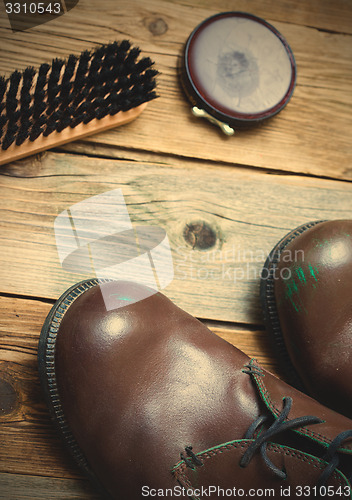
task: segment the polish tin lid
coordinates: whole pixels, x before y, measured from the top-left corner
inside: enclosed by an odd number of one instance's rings
[[[232,135],[233,131],[231,127],[247,127],[261,122],[275,115],[287,104],[294,90],[296,79],[296,65],[292,51],[285,39],[275,28],[264,20],[251,14],[240,12],[226,12],[211,16],[194,29],[187,41],[184,52],[181,79],[184,89],[193,106],[193,113],[197,116],[203,116],[219,124],[225,133]]]

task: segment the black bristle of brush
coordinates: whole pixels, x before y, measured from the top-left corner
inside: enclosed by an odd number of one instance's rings
[[[19,128],[16,141],[17,146],[21,145],[29,136],[29,131],[31,124],[30,117],[32,112],[31,107],[31,103],[30,90],[32,86],[35,73],[35,70],[32,68],[28,68],[23,72],[23,77],[20,100],[21,102],[20,115],[20,119]]]
[[[22,76],[20,72],[16,71],[10,76],[4,111],[8,118],[7,129],[3,139],[2,144],[3,149],[7,149],[15,140],[18,129],[19,128],[17,123],[20,115],[19,106],[19,101],[17,97],[19,86]],[[6,121],[5,124],[6,127]]]
[[[5,105],[6,105],[4,98],[7,86],[7,82],[4,77],[0,77],[0,138],[2,135],[2,131],[4,126],[6,122],[5,113],[3,115],[3,110],[5,109]]]
[[[100,119],[108,115],[114,115],[120,111],[127,111],[155,98],[156,76],[157,72],[153,67],[153,61],[148,57],[139,58],[141,49],[132,46],[128,40],[101,46],[93,52],[85,51],[78,57],[71,54],[67,60],[54,59],[51,64],[43,63],[36,72],[32,67],[20,72],[16,71],[7,79],[0,77],[0,150],[7,150],[14,142],[18,147],[27,139],[33,142],[42,135],[46,137],[55,131],[60,132],[69,127],[73,128],[82,123],[87,124],[95,118]]]

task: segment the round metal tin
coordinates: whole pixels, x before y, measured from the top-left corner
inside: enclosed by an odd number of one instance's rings
[[[201,23],[191,34],[185,46],[182,68],[181,80],[186,93],[193,106],[198,107],[217,120],[232,127],[244,127],[259,123],[275,115],[287,104],[294,90],[296,79],[296,65],[292,51],[285,39],[275,28],[264,20],[251,14],[240,12],[226,12],[212,16]]]

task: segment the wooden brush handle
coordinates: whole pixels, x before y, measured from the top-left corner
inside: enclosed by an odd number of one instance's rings
[[[113,116],[109,115],[99,120],[95,118],[87,124],[80,124],[73,128],[68,127],[60,132],[54,132],[45,138],[42,134],[33,142],[28,139],[20,146],[13,144],[5,151],[0,150],[0,165],[1,165],[32,155],[66,143],[86,137],[127,123],[138,117],[145,108],[148,103],[144,103],[136,107],[124,112],[120,112]]]

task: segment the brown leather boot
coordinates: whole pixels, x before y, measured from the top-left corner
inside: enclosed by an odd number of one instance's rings
[[[54,305],[43,326],[39,347],[39,366],[42,384],[52,416],[74,457],[99,488],[104,498],[136,500],[146,497],[219,498],[231,496],[262,495],[267,487],[278,496],[303,496],[304,491],[315,492],[318,499],[320,488],[329,488],[331,498],[340,498],[351,488],[352,452],[352,421],[330,410],[281,381],[261,368],[257,362],[211,332],[200,322],[176,306],[160,292],[132,304],[140,294],[140,285],[124,282],[107,282],[101,285],[94,279],[71,287]],[[116,309],[106,310],[103,297],[116,298]]]
[[[261,284],[261,296],[266,324],[276,347],[276,351],[290,383],[297,388],[309,394],[327,406],[352,418],[352,220],[314,222],[299,227],[284,237],[271,252],[263,268]]]

